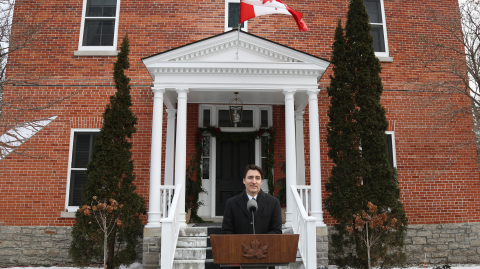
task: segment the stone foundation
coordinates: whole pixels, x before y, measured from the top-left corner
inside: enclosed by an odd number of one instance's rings
[[[161,228],[144,228],[143,247],[143,269],[155,269],[159,268],[160,261],[161,243]]]
[[[405,252],[407,255],[407,264],[423,264],[425,257],[425,248],[426,250],[426,262],[429,264],[480,264],[480,223],[459,223],[457,224],[437,224],[415,225],[409,225],[405,241]],[[334,233],[333,227],[328,227],[329,234]]]
[[[72,263],[68,253],[71,241],[71,227],[45,227],[37,226],[27,227],[5,226],[0,226],[0,265],[5,266],[56,265],[71,265]]]
[[[456,224],[439,224],[417,225],[409,225],[405,242],[405,251],[408,256],[408,263],[423,263],[425,256],[425,250],[426,248],[427,263],[434,264],[442,264],[446,263],[455,264],[459,263],[480,264],[480,223],[460,223]]]
[[[317,267],[322,266],[326,266],[329,264],[328,261],[328,228],[326,227],[317,227],[316,230],[316,240],[317,260]]]
[[[60,226],[56,227],[48,226],[0,226],[0,267],[7,266],[36,266],[40,265],[44,266],[61,265],[73,265],[73,262],[69,256],[69,250],[71,242],[71,233],[72,227],[66,227]],[[140,243],[136,250],[139,258],[137,262],[142,262],[142,246]]]
[[[427,249],[427,264],[443,264],[447,262],[451,264],[462,263],[480,264],[480,223],[460,223],[454,224],[409,225],[405,243],[405,251],[408,256],[407,262],[411,264],[418,263],[423,263],[425,255],[425,249]],[[32,227],[0,226],[0,266],[24,266],[41,265],[45,266],[58,265],[72,265],[68,252],[71,241],[71,227]],[[155,269],[159,267],[161,240],[161,228],[144,229],[143,245],[137,251],[145,269]],[[317,228],[316,234],[317,240],[317,266],[326,266],[328,262],[328,235],[333,233],[333,227]]]

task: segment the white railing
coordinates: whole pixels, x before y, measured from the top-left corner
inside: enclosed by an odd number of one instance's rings
[[[316,218],[308,216],[307,212],[305,208],[297,190],[297,186],[291,185],[290,191],[292,191],[294,199],[294,204],[292,212],[292,226],[294,234],[299,234],[299,249],[305,268],[306,269],[316,269],[317,265],[316,248]]]
[[[179,200],[181,196],[182,190],[182,184],[175,185],[173,200],[168,209],[168,217],[161,219],[162,224],[161,251],[161,269],[171,269],[173,266],[173,262],[178,238],[179,230],[179,221],[180,215]],[[164,201],[162,196],[162,201]]]
[[[162,185],[160,188],[160,218],[168,218],[168,212],[171,207],[173,194],[175,189],[175,185]]]
[[[306,212],[310,217],[311,205],[311,186],[309,185],[302,185],[304,186],[297,185],[296,188],[304,207]]]

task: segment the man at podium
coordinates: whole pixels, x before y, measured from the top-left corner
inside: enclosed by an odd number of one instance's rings
[[[261,188],[263,181],[263,170],[254,164],[250,164],[244,169],[243,182],[246,190],[242,193],[227,200],[224,213],[222,227],[222,234],[282,234],[282,224],[280,202],[277,198],[262,191]],[[249,207],[247,210],[247,203],[249,203]],[[256,201],[248,202],[253,199]],[[253,206],[256,202],[257,207]],[[254,212],[252,219],[252,211]]]

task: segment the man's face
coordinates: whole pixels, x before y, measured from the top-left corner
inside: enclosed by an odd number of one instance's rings
[[[250,196],[254,197],[260,190],[261,186],[263,182],[259,171],[255,170],[249,170],[246,175],[247,176],[243,179],[243,183],[244,185],[245,183],[246,191]]]

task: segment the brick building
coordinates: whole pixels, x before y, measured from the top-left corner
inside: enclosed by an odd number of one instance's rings
[[[188,161],[195,152],[195,134],[198,128],[212,125],[220,127],[223,132],[248,132],[271,126],[276,131],[274,179],[283,178],[280,168],[284,162],[298,164],[287,166],[287,185],[307,186],[311,195],[311,216],[316,217],[317,242],[325,239],[334,221],[322,207],[321,197],[328,195],[323,189],[332,165],[327,156],[326,131],[329,101],[326,91],[331,73],[329,62],[336,23],[339,18],[345,21],[349,1],[288,1],[289,6],[302,13],[310,31],[299,33],[293,19],[283,15],[271,15],[254,18],[244,25],[243,32],[232,31],[239,0],[183,1],[149,0],[142,1],[98,0],[66,1],[25,1],[17,1],[14,18],[33,24],[46,20],[36,45],[10,54],[7,77],[43,77],[37,85],[18,83],[5,87],[4,102],[44,103],[70,96],[46,110],[22,113],[22,121],[57,116],[50,124],[22,145],[20,149],[33,149],[44,156],[40,160],[12,154],[0,161],[0,265],[47,264],[68,263],[69,234],[80,199],[85,167],[95,135],[101,126],[103,111],[115,89],[112,77],[113,67],[122,37],[128,32],[130,40],[130,68],[127,74],[131,79],[133,110],[138,118],[137,133],[132,138],[137,190],[146,200],[149,214],[145,218],[145,242],[157,242],[161,236],[161,185],[170,186],[183,182]],[[375,51],[382,64],[384,89],[382,100],[390,124],[386,136],[390,146],[391,163],[397,168],[402,200],[409,222],[406,248],[410,262],[422,262],[426,248],[429,263],[480,262],[480,185],[471,118],[462,118],[439,126],[434,119],[438,106],[423,104],[435,93],[419,91],[408,83],[417,76],[413,69],[423,53],[421,38],[428,35],[440,35],[448,42],[449,36],[429,22],[427,9],[433,8],[452,15],[457,1],[416,1],[366,0],[375,40]],[[234,158],[237,154],[261,166],[267,155],[261,150],[269,140],[266,133],[262,138],[242,145],[223,143],[205,135],[209,155],[203,156],[203,183],[208,192],[200,197],[205,203],[198,214],[210,218],[222,215],[222,201],[239,190],[234,181],[224,181],[238,176],[236,172],[244,164]],[[235,128],[229,119],[229,103],[235,91],[243,102],[243,122]],[[148,249],[152,244],[146,243],[143,250],[145,266],[152,260],[160,265],[160,253]],[[286,227],[295,222],[293,194],[289,193]],[[327,265],[326,244],[317,244],[325,248],[317,249],[317,265]],[[451,105],[463,105],[470,101],[458,95],[449,101]],[[234,174],[228,175],[223,166]]]

